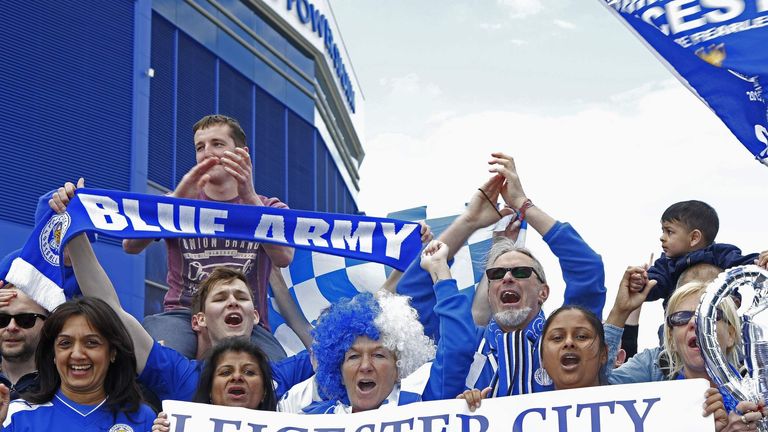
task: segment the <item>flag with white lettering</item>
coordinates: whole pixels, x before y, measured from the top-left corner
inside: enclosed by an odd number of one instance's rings
[[[291,246],[366,261],[375,261],[402,270],[418,255],[421,247],[419,224],[391,219],[343,214],[334,214],[176,198],[172,197],[83,188],[79,189],[63,214],[51,213],[39,223],[27,241],[19,257],[14,260],[6,279],[26,292],[42,306],[50,310],[65,300],[61,289],[62,273],[60,265],[63,248],[69,239],[83,232],[95,232],[117,238],[136,238],[221,237]]]
[[[761,84],[768,80],[768,0],[729,0],[725,1],[703,0],[659,0],[655,1],[637,0],[600,0],[665,64],[675,76],[715,112],[741,143],[761,162],[768,165],[768,108]]]
[[[357,413],[333,415],[306,415],[252,410],[245,408],[165,400],[162,408],[171,423],[170,430],[178,432],[243,431],[277,432],[281,431],[304,432],[419,432],[440,431],[473,432],[574,431],[648,431],[703,432],[715,430],[713,415],[702,417],[703,396],[710,383],[702,378],[659,382],[582,388],[486,399],[476,411],[470,412],[465,401],[454,399],[416,403],[400,406],[386,405],[378,409]]]
[[[296,250],[292,264],[281,272],[289,292],[296,302],[301,312],[309,322],[314,322],[322,310],[343,297],[351,298],[360,292],[375,292],[384,284],[392,269],[383,264],[330,255],[314,251]],[[503,222],[499,226],[482,229],[473,234],[455,255],[451,268],[452,276],[457,280],[458,288],[471,297],[484,272],[484,259],[490,247],[493,231],[503,231],[509,220]],[[302,343],[280,314],[276,301],[270,291],[269,314],[269,321],[275,336],[289,355],[305,349]],[[429,225],[436,239],[453,221],[458,215],[446,216],[430,215],[426,206],[388,213],[387,218],[416,222],[424,222]],[[525,245],[527,223],[523,221],[515,243],[521,248]]]

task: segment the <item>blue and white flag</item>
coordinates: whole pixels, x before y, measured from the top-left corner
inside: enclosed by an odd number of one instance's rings
[[[768,165],[768,108],[761,83],[768,81],[768,0],[727,0],[723,1],[705,0],[659,0],[655,1],[637,0],[600,0],[676,75],[678,79],[714,111],[743,145],[761,162]]]
[[[56,214],[51,210],[48,216],[43,218],[33,231],[18,257],[13,262],[6,279],[26,292],[40,305],[50,310],[65,300],[62,284],[61,255],[65,244],[73,237],[84,232],[95,232],[117,238],[130,238],[219,237],[278,244],[361,260],[380,262],[404,271],[417,255],[421,249],[419,224],[390,219],[342,214],[333,214],[196,200],[179,199],[171,197],[84,188],[78,189],[64,214]]]
[[[343,297],[351,298],[360,292],[374,292],[380,289],[392,271],[389,267],[379,263],[334,256],[314,251],[296,250],[292,264],[281,271],[290,293],[307,320],[312,323],[316,320],[322,310]],[[478,231],[471,236],[465,244],[455,255],[451,270],[460,290],[469,296],[473,295],[475,287],[483,276],[485,256],[491,245],[491,238],[493,231],[502,231],[509,221],[501,221],[504,226],[490,227]],[[303,344],[286,323],[284,318],[280,315],[274,298],[270,298],[269,311],[269,321],[275,336],[289,354],[298,352],[304,349]],[[389,213],[388,218],[417,222],[427,222],[436,238],[453,222],[457,216],[437,217],[428,218],[426,205],[410,209]],[[516,242],[517,246],[524,246],[526,234],[527,223],[523,221]]]

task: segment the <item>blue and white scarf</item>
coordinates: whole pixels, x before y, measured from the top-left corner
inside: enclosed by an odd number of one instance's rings
[[[421,247],[419,225],[399,220],[342,214],[335,214],[184,199],[162,196],[83,188],[78,190],[64,214],[56,214],[52,211],[40,221],[25,244],[19,257],[13,261],[6,279],[26,292],[43,307],[50,311],[65,300],[62,284],[61,256],[66,242],[80,233],[95,232],[116,238],[166,238],[219,237],[262,242],[312,250],[356,259],[379,262],[403,271],[418,254]]]
[[[552,381],[541,366],[539,342],[545,321],[544,313],[540,310],[537,315],[524,329],[508,332],[504,332],[492,318],[485,330],[483,339],[477,351],[489,359],[484,365],[483,376],[493,376],[488,386],[492,388],[492,397],[496,397],[525,394],[552,389]]]

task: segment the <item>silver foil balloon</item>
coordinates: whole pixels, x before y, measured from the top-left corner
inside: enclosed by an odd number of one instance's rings
[[[707,288],[700,302],[697,315],[697,338],[709,375],[720,387],[725,389],[736,401],[768,401],[768,310],[768,271],[755,265],[749,265],[732,268],[722,273]],[[746,376],[742,377],[738,372],[738,365],[730,365],[720,346],[717,337],[716,317],[718,304],[738,288],[742,294],[748,292],[747,286],[755,292],[752,303],[742,316],[741,331],[744,350],[743,355],[747,370]],[[768,431],[768,423],[765,419],[758,425],[760,431]]]

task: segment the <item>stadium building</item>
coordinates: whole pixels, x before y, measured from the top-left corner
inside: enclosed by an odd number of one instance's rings
[[[220,113],[237,118],[244,127],[253,159],[256,192],[277,197],[292,208],[355,214],[359,180],[358,169],[364,156],[362,143],[364,110],[363,97],[327,0],[51,0],[6,3],[0,16],[0,127],[4,186],[0,191],[0,257],[22,246],[34,224],[37,198],[54,188],[83,176],[88,187],[158,194],[169,193],[195,162],[192,125],[205,114]],[[136,316],[159,312],[165,291],[165,245],[158,241],[140,256],[124,254],[119,240],[101,236],[94,247],[119,292],[124,308]]]

